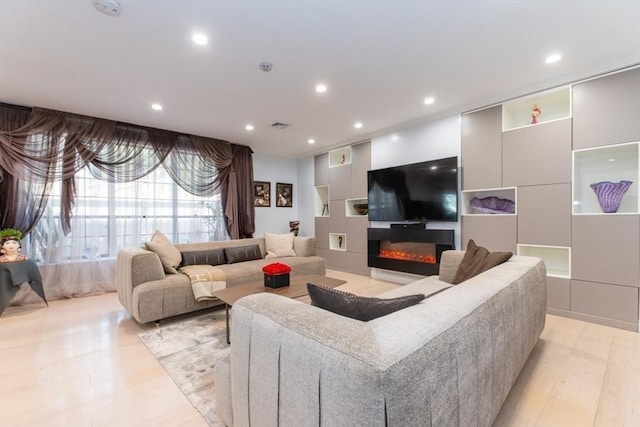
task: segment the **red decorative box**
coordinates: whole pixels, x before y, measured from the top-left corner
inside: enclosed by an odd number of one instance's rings
[[[290,275],[291,269],[288,265],[276,262],[276,263],[269,264],[263,267],[264,277],[264,286],[272,288],[278,288],[288,286],[290,285],[289,277]]]
[[[290,284],[290,274],[288,273],[271,275],[264,273],[264,286],[272,288],[279,288],[291,285]]]

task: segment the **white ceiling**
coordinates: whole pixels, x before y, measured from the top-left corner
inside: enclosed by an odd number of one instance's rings
[[[0,0],[0,101],[54,109],[216,138],[251,146],[254,151],[292,157],[305,156],[395,130],[605,72],[640,63],[640,0],[566,1],[348,0],[218,0],[214,1],[120,0],[121,15],[113,18],[97,12],[89,0]],[[207,46],[197,46],[190,41],[194,29],[207,33],[210,41]],[[561,62],[547,66],[545,56],[556,51],[564,55]],[[314,91],[317,82],[327,83],[328,91],[321,96]],[[258,68],[262,61],[272,62],[273,70],[267,73]],[[291,125],[285,130],[273,129],[270,124],[280,121]],[[149,107],[152,102],[162,103],[165,109],[158,113]],[[427,95],[437,100],[429,107],[422,102]],[[243,129],[248,122],[256,127],[252,133]],[[357,120],[364,124],[362,130],[352,127]]]

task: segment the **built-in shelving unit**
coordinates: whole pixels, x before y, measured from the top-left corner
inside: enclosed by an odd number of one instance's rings
[[[535,126],[535,125],[571,117],[572,112],[571,93],[571,86],[566,86],[516,99],[502,104],[502,130],[506,131],[528,126]],[[537,107],[539,114],[537,117],[537,123],[532,123],[534,108]]]
[[[329,208],[329,185],[321,185],[315,187],[315,192],[314,215],[317,217],[327,217],[330,215]]]
[[[328,159],[330,168],[335,167],[346,165],[352,163],[352,153],[351,146],[346,146],[348,147],[343,147],[329,151]]]
[[[339,251],[347,251],[347,235],[344,233],[329,233],[329,249]]]
[[[355,198],[353,199],[345,199],[345,211],[347,217],[366,217],[368,214],[368,198]]]
[[[518,255],[531,256],[543,259],[547,270],[547,276],[559,278],[571,278],[571,248],[569,247],[551,246],[539,245],[517,244]]]
[[[517,214],[517,192],[515,187],[511,187],[507,188],[482,189],[462,191],[462,208],[461,215],[513,215]],[[515,205],[513,213],[497,210],[493,213],[476,209],[471,206],[471,202],[474,198],[483,199],[490,197],[494,197],[498,199],[511,201]],[[504,203],[497,202],[498,207],[504,208]]]
[[[573,151],[573,214],[601,214],[605,215],[620,214],[634,214],[639,212],[638,182],[640,178],[639,173],[639,142],[633,142],[579,150]],[[628,181],[633,182],[622,196],[622,200],[616,212],[605,213],[591,184],[605,182],[618,183],[622,181]],[[609,198],[614,197],[610,192]]]

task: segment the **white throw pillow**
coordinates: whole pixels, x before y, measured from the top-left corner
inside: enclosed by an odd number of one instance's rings
[[[266,254],[265,258],[288,257],[292,257],[296,256],[293,246],[294,235],[293,233],[283,234],[279,234],[265,233]]]
[[[177,268],[180,264],[182,260],[182,255],[178,249],[171,243],[167,237],[158,230],[156,230],[152,237],[151,241],[146,243],[146,247],[158,255],[164,268],[166,273],[178,273]]]

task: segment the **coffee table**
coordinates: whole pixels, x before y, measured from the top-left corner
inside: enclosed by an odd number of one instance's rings
[[[290,286],[278,288],[273,288],[265,287],[263,281],[250,283],[232,287],[213,292],[213,296],[218,298],[225,303],[226,325],[226,333],[227,343],[230,344],[229,309],[238,299],[250,295],[262,293],[271,293],[276,294],[293,299],[308,295],[306,283],[311,282],[315,284],[332,288],[346,283],[346,281],[329,277],[318,275],[303,275],[301,276],[290,276]]]

